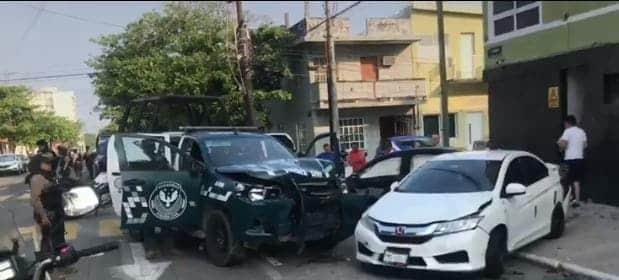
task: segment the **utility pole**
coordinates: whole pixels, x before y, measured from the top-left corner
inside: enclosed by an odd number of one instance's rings
[[[251,44],[247,27],[244,17],[242,6],[242,1],[235,1],[236,3],[237,20],[238,24],[237,32],[238,44],[238,49],[240,53],[240,58],[241,78],[244,96],[244,100],[246,112],[246,124],[249,126],[257,126],[256,114],[254,106],[253,87],[253,81],[252,83],[253,73],[251,63],[252,59],[251,48]]]
[[[326,51],[327,73],[326,72],[327,80],[327,84],[330,120],[330,143],[334,150],[338,159],[340,155],[340,150],[338,138],[339,128],[339,116],[337,100],[336,82],[335,79],[336,75],[334,66],[335,60],[335,50],[334,43],[331,32],[331,26],[330,1],[325,1],[326,31]]]
[[[436,1],[438,31],[439,57],[440,82],[441,102],[441,125],[442,123],[441,134],[443,147],[449,147],[449,130],[450,132],[449,123],[448,98],[447,81],[446,72],[445,49],[444,31],[443,8],[442,1]]]
[[[310,1],[304,1],[304,18],[307,19],[310,17]]]

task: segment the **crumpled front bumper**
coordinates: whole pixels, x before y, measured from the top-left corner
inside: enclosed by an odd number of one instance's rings
[[[390,266],[420,270],[425,270],[449,272],[473,272],[482,270],[485,266],[485,253],[487,246],[489,236],[485,231],[480,228],[473,230],[457,233],[433,237],[426,241],[419,244],[386,242],[382,240],[371,230],[359,223],[356,228],[355,232],[356,246],[356,258],[361,262],[375,265]],[[395,265],[384,262],[384,255],[387,250],[403,252],[408,255],[407,265]],[[462,258],[466,255],[466,261]]]
[[[230,211],[233,233],[238,240],[250,244],[276,243],[302,240],[307,241],[319,240],[331,236],[338,240],[342,240],[352,235],[356,223],[369,204],[366,196],[353,194],[341,195],[338,199],[319,205],[306,205],[303,225],[299,225],[297,220],[299,214],[296,202],[292,199],[281,199],[252,202],[244,199],[234,199],[230,201]]]

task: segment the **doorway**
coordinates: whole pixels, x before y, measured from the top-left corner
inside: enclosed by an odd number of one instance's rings
[[[408,115],[400,115],[398,116],[384,116],[379,118],[380,135],[382,139],[387,139],[395,136],[399,136],[412,135],[411,130],[413,122],[412,116]]]
[[[483,113],[479,112],[475,112],[473,113],[466,113],[465,116],[466,142],[468,148],[470,151],[473,147],[475,142],[483,140]]]

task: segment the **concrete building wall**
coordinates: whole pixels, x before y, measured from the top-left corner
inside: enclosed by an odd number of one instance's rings
[[[32,95],[32,104],[38,106],[40,110],[49,112],[72,121],[78,121],[75,95],[73,91],[61,91],[54,87],[50,87],[46,88],[42,88],[36,91]]]
[[[423,116],[440,115],[440,81],[438,61],[438,36],[436,12],[434,2],[415,2],[411,11],[411,22],[412,30],[421,40],[413,45],[413,56],[414,76],[427,79],[428,97],[425,103],[419,105],[420,125],[419,135],[424,133]],[[483,18],[481,12],[481,4],[468,3],[464,5],[454,4],[445,8],[444,23],[446,38],[447,76],[450,82],[458,82],[462,76],[460,72],[462,61],[460,40],[464,34],[473,34],[473,65],[474,73],[473,77],[477,84],[482,84],[481,80],[484,66],[484,57]],[[468,114],[477,113],[482,113],[483,139],[489,139],[488,94],[486,86],[475,86],[467,90],[457,87],[450,87],[448,104],[449,112],[455,114],[455,127],[456,137],[450,138],[450,145],[461,148],[467,148],[469,132],[466,120]]]
[[[336,56],[338,81],[359,81],[362,79],[361,74],[361,68],[360,57],[377,57],[378,61],[378,80],[390,80],[413,79],[413,73],[411,64],[412,58],[412,49],[411,45],[386,44],[388,45],[342,45],[336,47]],[[382,66],[380,61],[383,56],[395,56],[395,63],[391,66]]]
[[[490,40],[486,43],[486,68],[489,69],[515,63],[529,61],[594,47],[606,44],[619,43],[619,29],[614,27],[619,25],[619,3],[612,1],[607,2],[599,1],[562,1],[558,2],[550,1],[542,1],[542,23],[523,31],[522,35],[514,36],[498,41]],[[488,23],[490,14],[487,0],[484,7],[485,19],[485,27]],[[500,53],[493,55],[487,54],[491,50]]]

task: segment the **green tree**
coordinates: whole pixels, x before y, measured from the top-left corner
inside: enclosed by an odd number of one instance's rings
[[[9,142],[13,151],[17,144],[26,144],[26,138],[31,134],[33,126],[33,117],[34,107],[29,103],[30,97],[30,92],[28,88],[21,86],[0,86],[0,138],[6,138]]]
[[[90,147],[90,152],[94,151],[96,148],[96,135],[91,133],[85,133],[84,136],[84,142],[86,147]]]
[[[103,118],[111,118],[117,125],[122,114],[123,105],[137,97],[169,95],[212,96],[222,96],[225,101],[214,105],[208,109],[210,119],[220,123],[241,124],[244,118],[240,93],[239,72],[234,45],[234,23],[229,18],[223,2],[192,3],[174,3],[167,3],[162,12],[153,11],[145,14],[137,21],[129,24],[122,33],[101,36],[93,41],[102,47],[103,51],[101,55],[87,62],[97,72],[94,76],[95,93],[99,98]],[[291,42],[286,35],[287,29],[265,26],[258,29],[252,36],[256,42],[256,70],[255,82],[257,110],[262,113],[261,120],[266,124],[264,101],[283,100],[289,99],[290,94],[282,91],[279,82],[280,76],[288,73],[283,43]],[[171,118],[175,112],[169,112],[166,117]],[[135,121],[136,116],[131,115],[129,121]],[[273,52],[262,52],[263,48]]]
[[[50,113],[42,112],[34,112],[32,116],[33,122],[30,128],[30,134],[24,138],[24,144],[30,146],[34,146],[38,140],[45,139],[51,142],[60,142],[67,143],[72,146],[76,145],[81,133],[81,123],[71,121],[63,117],[56,116]]]
[[[23,145],[31,147],[35,146],[36,142],[41,139],[45,139],[49,141],[60,141],[75,144],[79,138],[81,128],[81,124],[67,120],[66,118],[55,116],[50,113],[40,112],[35,106],[30,103],[31,97],[31,91],[27,87],[21,86],[0,86],[0,138],[6,138],[11,145],[11,149],[14,149],[16,145]]]

